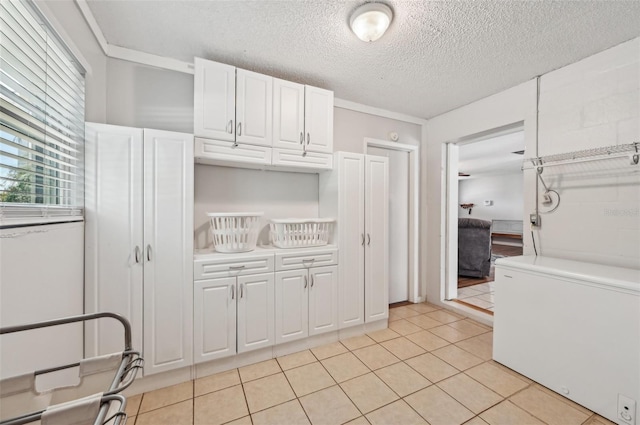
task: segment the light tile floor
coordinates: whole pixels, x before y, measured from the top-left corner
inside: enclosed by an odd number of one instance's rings
[[[470,286],[458,289],[458,295],[457,299],[476,306],[486,310],[493,311],[494,309],[494,282],[488,282],[486,283]]]
[[[526,424],[575,425],[595,425],[612,424],[605,419],[492,360],[492,328],[427,303],[392,308],[389,329],[383,330],[158,390],[128,398],[127,412],[130,416],[128,424],[215,425],[222,424],[285,425],[308,424],[408,425],[414,424],[449,425],[522,425]]]

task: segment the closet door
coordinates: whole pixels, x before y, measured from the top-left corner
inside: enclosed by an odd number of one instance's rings
[[[101,124],[86,123],[85,144],[85,313],[112,312],[126,317],[132,325],[132,342],[134,350],[142,350],[143,294],[143,151],[142,130]],[[122,326],[114,320],[102,319],[88,322],[85,326],[86,338],[86,356],[90,357],[120,351],[124,348]]]
[[[240,69],[237,69],[236,122],[236,142],[265,146],[272,146],[272,140],[273,108],[273,78],[269,76]]]
[[[194,354],[194,362],[198,363],[229,356],[236,354],[236,277],[231,277],[206,280],[199,280],[194,283],[194,296],[193,300],[194,310],[194,336],[193,340]]]
[[[237,277],[238,291],[237,348],[239,353],[274,345],[274,325],[274,272],[256,275],[241,276]]]
[[[275,342],[276,344],[307,337],[309,333],[308,299],[309,285],[308,269],[300,269],[296,270],[276,272],[275,291]]]
[[[144,130],[144,341],[145,375],[186,366],[192,364],[193,262],[193,163],[193,135],[155,130]]]
[[[273,147],[291,149],[302,152],[304,140],[304,114],[305,86],[300,84],[274,78],[273,127]]]
[[[337,163],[338,181],[338,195],[339,212],[338,227],[340,248],[339,253],[339,279],[340,283],[339,312],[339,327],[343,328],[364,323],[365,263],[365,188],[364,180],[365,172],[365,165],[364,154],[340,153],[336,154]]]
[[[220,140],[235,141],[236,136],[235,131],[236,71],[235,67],[198,58],[195,58],[194,87],[194,132],[196,136]]]
[[[309,335],[314,335],[326,332],[333,331],[338,329],[338,289],[337,266],[310,268],[309,270],[310,283],[309,288]]]
[[[388,318],[389,279],[388,254],[389,191],[388,184],[389,178],[387,158],[367,155],[365,159],[365,231],[366,235],[365,252],[365,321],[368,322]]]

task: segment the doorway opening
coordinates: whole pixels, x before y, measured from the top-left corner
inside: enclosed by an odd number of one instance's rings
[[[364,153],[372,155],[381,156],[389,158],[389,259],[389,303],[393,304],[405,302],[420,302],[419,293],[418,273],[419,215],[419,150],[418,146],[365,138],[364,143]]]
[[[447,252],[446,299],[457,302],[492,315],[494,303],[493,297],[494,265],[496,259],[508,256],[522,255],[523,243],[523,173],[521,168],[525,144],[523,127],[521,125],[491,132],[447,145]]]

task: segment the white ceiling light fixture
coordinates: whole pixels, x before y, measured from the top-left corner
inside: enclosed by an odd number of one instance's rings
[[[381,3],[365,3],[356,9],[353,13],[350,19],[350,25],[352,30],[358,38],[366,42],[370,42],[375,41],[382,37],[392,21],[393,13],[390,7]]]

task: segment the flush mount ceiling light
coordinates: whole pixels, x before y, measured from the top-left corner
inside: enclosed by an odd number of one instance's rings
[[[350,19],[350,25],[352,30],[356,35],[360,39],[367,42],[376,41],[385,33],[391,22],[393,15],[391,8],[384,4],[380,3],[365,3],[355,10]]]

